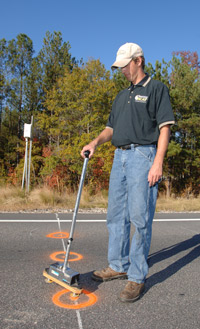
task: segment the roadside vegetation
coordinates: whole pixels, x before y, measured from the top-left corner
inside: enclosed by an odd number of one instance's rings
[[[0,206],[5,209],[40,208],[56,207],[71,208],[79,183],[83,160],[80,156],[80,152],[83,146],[99,134],[105,126],[110,112],[113,101],[119,91],[129,85],[119,70],[114,73],[106,69],[104,65],[99,60],[91,59],[85,63],[80,59],[74,58],[70,51],[70,43],[63,41],[61,32],[47,33],[44,38],[42,48],[36,56],[34,55],[33,42],[26,34],[20,34],[14,39],[10,40],[0,39],[0,183],[2,196]],[[183,51],[175,51],[169,63],[156,61],[155,65],[147,62],[144,70],[154,79],[160,80],[168,86],[176,123],[172,128],[170,143],[165,159],[164,166],[163,180],[160,188],[157,209],[165,211],[174,209],[175,205],[180,212],[187,206],[190,211],[198,208],[197,201],[200,194],[200,64],[197,52]],[[114,149],[110,142],[97,149],[89,163],[86,177],[84,194],[82,200],[82,207],[106,207],[107,200],[106,196],[109,183],[109,177],[112,164]],[[33,118],[33,133],[30,195],[20,190],[24,167],[25,140],[23,134],[25,122],[29,124]]]
[[[74,210],[77,194],[67,190],[62,193],[53,190],[46,187],[38,188],[33,189],[29,194],[27,194],[19,188],[13,187],[0,188],[0,197],[1,201],[0,206],[0,212],[40,212],[46,211],[49,212],[71,212]],[[158,212],[185,212],[200,211],[200,197],[195,198],[193,197],[188,198],[178,197],[168,197],[159,195],[156,210]],[[107,199],[108,195],[107,191],[103,191],[93,194],[84,187],[81,197],[79,211],[82,212],[87,211],[106,212],[107,208]]]

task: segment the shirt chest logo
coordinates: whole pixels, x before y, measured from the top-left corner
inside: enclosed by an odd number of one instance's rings
[[[146,103],[148,99],[148,96],[138,95],[135,96],[135,101],[138,102],[142,103]]]

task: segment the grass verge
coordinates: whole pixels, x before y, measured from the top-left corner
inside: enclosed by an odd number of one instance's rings
[[[61,194],[56,191],[49,189],[45,187],[33,189],[29,194],[27,194],[19,188],[13,187],[0,187],[0,211],[3,212],[35,211],[42,211],[47,210],[52,212],[66,210],[72,211],[75,206],[77,195],[77,193],[72,193],[67,190]],[[79,209],[90,209],[97,208],[103,209],[107,208],[107,192],[103,192],[93,195],[92,195],[85,189],[83,189],[81,197]]]
[[[0,211],[3,212],[35,211],[50,211],[54,212],[59,211],[67,211],[65,210],[73,211],[76,201],[77,193],[73,193],[66,191],[61,194],[57,192],[44,187],[40,188],[36,188],[32,190],[29,194],[27,194],[19,188],[13,187],[0,187]],[[200,198],[192,198],[188,199],[184,198],[166,198],[161,196],[158,198],[156,210],[158,212],[190,212],[194,211],[196,212],[200,211]],[[87,189],[83,189],[79,209],[96,209],[100,210],[105,211],[107,207],[107,198],[108,196],[106,191],[103,191],[96,194],[91,194]]]

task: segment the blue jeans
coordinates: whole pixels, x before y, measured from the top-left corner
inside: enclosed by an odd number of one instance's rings
[[[143,284],[148,273],[148,268],[147,259],[149,252],[151,242],[152,228],[152,223],[154,215],[157,197],[158,183],[152,187],[149,187],[148,178],[149,171],[153,163],[156,152],[156,145],[148,145],[135,147],[132,145],[130,150],[126,150],[116,149],[110,179],[108,203],[107,224],[109,234],[108,253],[108,262],[110,267],[117,272],[127,272],[128,280]],[[135,230],[130,247],[130,233],[131,223],[135,226]]]

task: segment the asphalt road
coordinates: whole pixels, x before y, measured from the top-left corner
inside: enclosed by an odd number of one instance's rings
[[[92,294],[88,295],[84,294],[74,301],[67,292],[59,298],[64,306],[75,305],[76,309],[64,308],[54,304],[52,297],[64,289],[54,283],[46,284],[42,273],[44,269],[54,262],[51,258],[53,253],[58,252],[62,258],[63,247],[61,239],[47,237],[47,235],[59,231],[55,214],[19,213],[14,214],[4,213],[0,215],[0,247],[1,251],[0,264],[0,287],[1,295],[0,318],[0,327],[4,329],[16,328],[87,329],[183,329],[200,329],[200,321],[200,217],[200,213],[174,214],[156,214],[153,226],[153,236],[149,259],[149,272],[146,283],[146,292],[140,300],[134,303],[121,303],[117,297],[127,281],[117,280],[99,284],[91,280],[91,271],[107,266],[107,243],[108,237],[105,220],[107,214],[78,214],[74,239],[71,251],[83,255],[82,259],[70,263],[70,267],[80,272],[80,281],[84,289]],[[72,214],[58,214],[63,232],[70,232]],[[89,300],[93,293],[97,299],[96,303],[90,306],[84,306]]]

